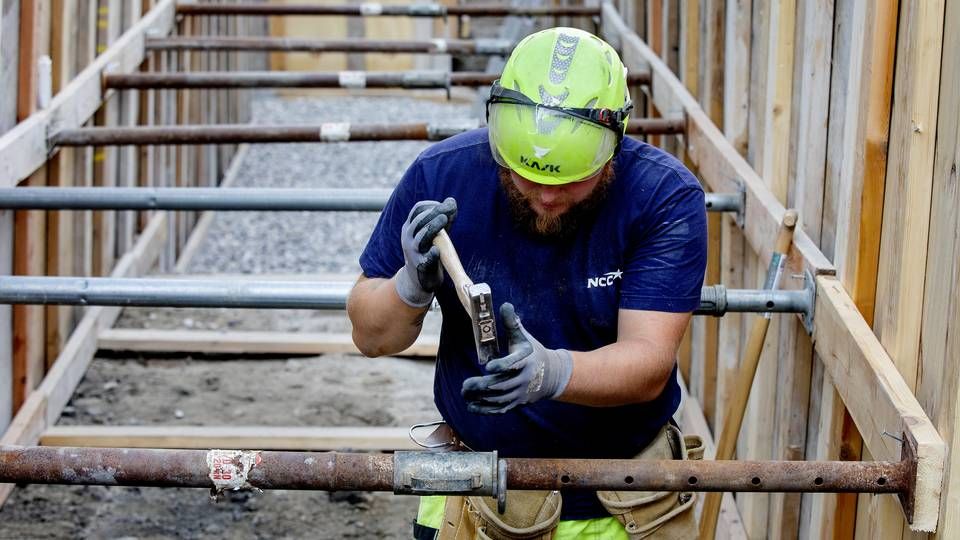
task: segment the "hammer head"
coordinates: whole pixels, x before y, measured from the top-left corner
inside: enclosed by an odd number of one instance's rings
[[[466,287],[466,291],[470,301],[470,316],[473,323],[473,329],[478,358],[480,365],[484,365],[490,360],[499,356],[499,351],[496,330],[496,323],[490,287],[484,283],[476,283]]]

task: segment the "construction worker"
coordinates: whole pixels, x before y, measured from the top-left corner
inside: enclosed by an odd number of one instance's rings
[[[626,86],[626,71],[613,47],[590,33],[570,28],[553,28],[527,36],[513,51],[487,101],[488,128],[471,131],[431,146],[409,167],[390,199],[359,261],[363,272],[350,294],[348,309],[356,345],[366,356],[392,355],[410,346],[418,336],[425,315],[435,298],[444,314],[434,383],[435,402],[447,425],[446,433],[465,449],[497,452],[504,457],[681,459],[696,456],[670,421],[680,402],[675,359],[680,340],[700,297],[706,257],[706,222],[703,192],[695,177],[672,156],[650,145],[623,137],[631,103]],[[475,538],[479,529],[492,538],[695,538],[691,493],[594,492],[565,490],[557,492],[510,491],[506,515],[497,514],[493,500],[473,497],[423,497],[414,532],[416,538]],[[440,263],[433,237],[446,227],[470,279],[488,284],[499,307],[498,331],[505,355],[479,366],[471,323]]]

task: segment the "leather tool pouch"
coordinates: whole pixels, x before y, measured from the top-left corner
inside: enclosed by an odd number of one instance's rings
[[[597,496],[604,507],[623,524],[631,540],[650,538],[669,540],[697,538],[698,530],[693,510],[696,494],[688,492],[598,491]],[[668,423],[660,433],[636,458],[649,460],[672,459],[703,459],[703,444],[699,437],[694,435],[682,436],[678,428]]]
[[[561,507],[561,497],[558,491],[515,491],[507,493],[507,511],[503,514],[496,512],[496,499],[484,497],[448,497],[445,508],[444,523],[438,535],[439,540],[550,540],[559,522]]]

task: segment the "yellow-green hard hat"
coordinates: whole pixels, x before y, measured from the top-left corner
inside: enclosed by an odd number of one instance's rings
[[[487,104],[487,117],[491,150],[496,161],[527,179],[538,183],[554,185],[579,181],[594,174],[616,153],[626,128],[626,119],[632,107],[626,85],[626,70],[614,49],[598,37],[578,29],[557,27],[530,34],[518,44],[507,61],[500,79],[493,86]]]

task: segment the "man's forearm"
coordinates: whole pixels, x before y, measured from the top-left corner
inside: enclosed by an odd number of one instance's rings
[[[347,304],[347,312],[353,327],[353,341],[364,355],[372,357],[395,354],[411,346],[420,333],[423,320],[430,306],[419,308],[412,308],[402,301],[396,291],[394,279],[361,277],[351,291]]]
[[[669,380],[675,360],[675,352],[666,347],[658,347],[651,343],[638,341],[619,341],[602,348],[585,352],[573,352],[573,372],[570,380],[562,394],[555,399],[560,401],[598,407],[610,407],[650,401],[658,397]]]

